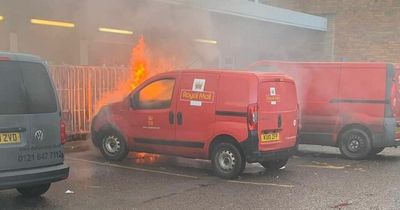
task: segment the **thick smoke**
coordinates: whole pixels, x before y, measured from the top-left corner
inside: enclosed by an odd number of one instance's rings
[[[15,32],[18,36],[18,42],[19,51],[37,54],[55,64],[85,64],[80,56],[80,49],[88,49],[88,65],[129,65],[130,51],[142,34],[156,57],[171,57],[180,62],[177,68],[196,67],[219,67],[240,68],[261,59],[288,60],[320,60],[324,58],[323,51],[324,33],[275,23],[213,12],[187,5],[174,4],[167,0],[119,0],[115,1],[103,0],[74,0],[66,1],[60,0],[14,1],[0,0],[2,6],[0,12],[8,19],[2,23],[8,28],[4,31],[4,37],[8,37],[10,32]],[[40,26],[34,26],[28,23],[30,18],[41,18],[74,22],[77,26],[73,29],[62,29]],[[133,36],[125,36],[98,32],[98,27],[107,27],[125,29],[133,31]],[[216,40],[218,44],[210,44],[193,42],[194,39]],[[8,50],[8,43],[4,42],[0,47],[4,50]],[[241,1],[237,0],[230,3],[241,5],[245,0]],[[257,6],[263,7],[261,3]]]
[[[89,25],[94,25],[99,22],[109,26],[131,29],[134,33],[131,42],[131,46],[134,46],[139,37],[144,36],[146,43],[151,51],[152,57],[169,59],[177,61],[177,68],[184,68],[191,65],[193,66],[200,65],[199,68],[204,63],[210,63],[214,60],[218,59],[219,53],[217,47],[209,44],[199,43],[192,41],[197,38],[206,39],[216,39],[213,33],[215,29],[209,14],[207,11],[156,1],[118,1],[114,2],[106,1],[86,1],[84,12],[86,20]],[[115,40],[115,36],[102,34],[101,37],[97,34],[95,38],[102,41],[111,40]]]

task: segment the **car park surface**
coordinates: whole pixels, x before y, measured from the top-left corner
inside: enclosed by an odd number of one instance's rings
[[[360,161],[346,160],[341,157],[337,148],[307,145],[300,145],[300,152],[290,159],[286,168],[275,172],[267,171],[258,164],[249,164],[241,177],[234,180],[225,180],[214,176],[209,161],[135,153],[130,153],[127,159],[120,163],[114,163],[105,161],[97,150],[82,151],[78,146],[70,150],[78,152],[66,152],[66,163],[71,166],[70,179],[53,184],[52,188],[44,196],[34,199],[20,197],[15,190],[0,191],[0,209],[155,209],[220,209],[224,208],[235,209],[396,209],[400,204],[400,197],[397,193],[400,187],[399,180],[400,151],[389,147],[372,159]]]

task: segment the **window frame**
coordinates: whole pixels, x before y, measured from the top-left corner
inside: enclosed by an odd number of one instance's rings
[[[48,66],[40,62],[24,61],[18,61],[19,70],[20,72],[23,83],[23,88],[24,86],[26,97],[26,101],[28,108],[28,113],[26,114],[51,114],[59,112],[59,99],[56,88],[54,85],[53,80],[49,71]],[[28,89],[27,84],[25,80],[24,70],[22,66],[24,64],[32,64],[40,66],[42,68],[45,78],[47,81],[50,88],[49,93],[50,93],[54,104],[52,104],[53,106],[52,105],[53,110],[51,111],[37,111],[33,112],[32,109],[32,104],[34,104],[34,101],[32,101],[30,93],[31,93]]]
[[[163,77],[165,78],[160,78],[150,81],[142,86],[141,88],[137,90],[132,94],[130,99],[132,108],[136,109],[137,110],[153,110],[166,109],[170,108],[174,98],[174,95],[177,82],[177,78],[173,77]],[[162,107],[144,107],[140,105],[139,98],[140,92],[147,87],[152,84],[156,82],[162,81],[163,80],[173,80],[174,82],[173,86],[172,91],[171,97],[169,101],[168,106]]]
[[[44,63],[32,61],[9,60],[11,61],[0,61],[3,62],[7,62],[14,66],[14,70],[18,76],[19,85],[21,89],[23,96],[22,100],[20,101],[24,103],[25,108],[23,112],[18,112],[0,113],[0,116],[11,115],[21,115],[48,114],[57,113],[59,110],[59,100],[50,74],[48,68]],[[54,100],[50,111],[37,111],[33,112],[31,109],[32,104],[35,102],[31,100],[31,96],[27,86],[24,70],[23,65],[32,65],[30,64],[37,65],[46,76],[48,80],[51,89],[50,89],[52,100]]]

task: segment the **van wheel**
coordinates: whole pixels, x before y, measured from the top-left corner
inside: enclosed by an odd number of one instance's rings
[[[125,141],[122,135],[115,131],[108,131],[101,135],[101,143],[100,150],[103,155],[105,159],[112,161],[119,161],[125,158],[129,152]]]
[[[30,197],[37,197],[47,192],[50,187],[51,183],[46,184],[38,185],[33,186],[17,188],[17,191],[23,195],[23,196]]]
[[[233,179],[238,177],[243,171],[245,167],[246,163],[244,156],[241,153],[236,146],[230,143],[220,143],[213,149],[211,159],[213,169],[217,175],[223,178],[228,179]]]
[[[349,159],[358,160],[366,158],[370,153],[371,151],[371,141],[369,135],[364,131],[355,127],[344,132],[341,136],[339,144],[339,148],[342,155]]]
[[[268,161],[259,162],[265,169],[270,170],[278,170],[283,167],[287,164],[289,158],[283,158],[285,159],[281,159]]]

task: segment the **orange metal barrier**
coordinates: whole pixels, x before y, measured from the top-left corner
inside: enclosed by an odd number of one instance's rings
[[[117,85],[123,82],[128,78],[129,71],[128,67],[79,66],[63,65],[61,66],[50,66],[50,70],[54,84],[58,92],[62,113],[62,117],[66,124],[66,130],[70,140],[81,138],[85,138],[90,132],[90,123],[95,111],[95,104],[106,94],[116,89]]]

